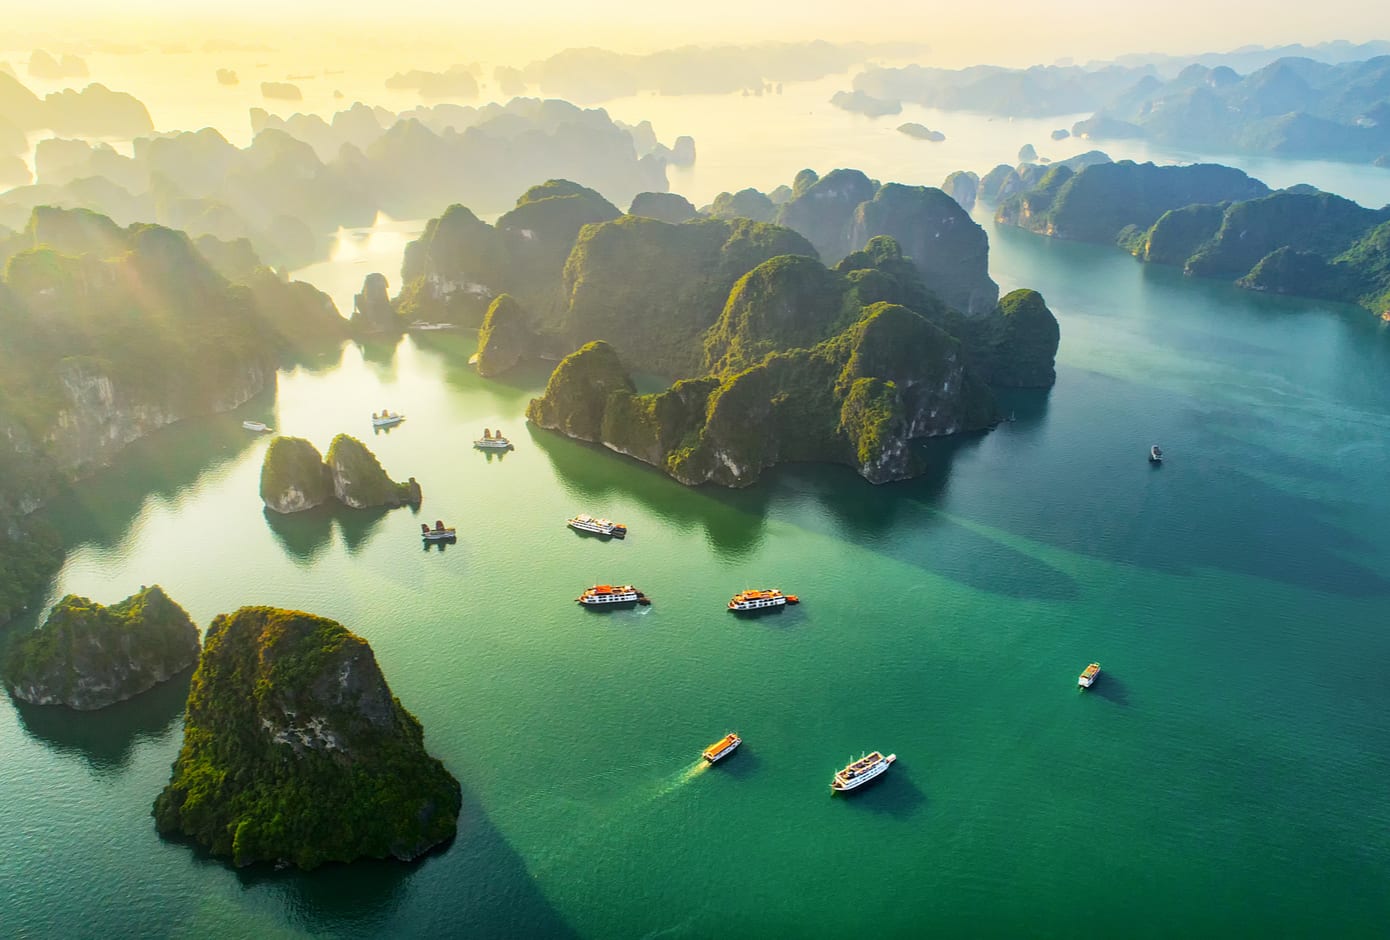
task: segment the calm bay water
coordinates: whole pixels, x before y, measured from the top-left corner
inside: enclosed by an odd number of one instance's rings
[[[54,511],[73,548],[49,600],[71,590],[109,602],[158,581],[201,622],[247,602],[304,608],[338,619],[370,640],[394,690],[425,724],[428,746],[464,783],[465,809],[457,842],[415,867],[369,863],[308,873],[240,872],[156,837],[147,811],[178,749],[185,681],[96,715],[0,704],[0,933],[23,936],[576,935],[587,936],[832,935],[874,919],[879,931],[1063,935],[1082,917],[1135,937],[1180,931],[1377,934],[1390,916],[1390,690],[1383,678],[1390,647],[1390,498],[1380,484],[1390,460],[1390,332],[1363,313],[1257,296],[1136,264],[1118,252],[992,229],[994,273],[1003,286],[1039,286],[1063,323],[1058,385],[1050,392],[1011,395],[1016,420],[985,436],[931,443],[936,469],[920,481],[874,488],[842,468],[789,467],[744,493],[687,489],[628,459],[526,427],[521,414],[545,372],[489,383],[464,366],[472,338],[439,334],[345,353],[281,376],[278,392],[233,415],[183,425],[142,443]],[[324,445],[340,430],[364,436],[391,473],[423,482],[423,510],[268,518],[256,498],[264,441],[239,429],[247,416]],[[886,778],[848,800],[829,796],[829,775],[850,756],[875,747],[900,755]],[[631,580],[656,600],[649,610],[594,615],[570,603],[584,585]],[[801,593],[802,607],[752,622],[721,609],[734,590],[765,584]],[[627,542],[600,544],[563,528],[576,510],[609,515],[631,526]],[[458,546],[422,552],[416,526],[440,517],[462,529]],[[468,445],[482,426],[504,428],[518,450],[491,460]],[[747,743],[716,769],[699,765],[699,749],[732,729]],[[372,437],[365,418],[386,405],[410,416],[401,429]],[[1075,675],[1094,658],[1107,670],[1091,694],[1077,693]],[[1156,469],[1144,457],[1155,440],[1170,456]]]

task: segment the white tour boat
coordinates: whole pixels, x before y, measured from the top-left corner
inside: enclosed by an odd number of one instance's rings
[[[242,427],[246,430],[261,433],[266,433],[274,430],[263,422],[248,420],[242,422]]]
[[[594,607],[608,607],[638,604],[645,606],[651,604],[650,599],[632,585],[596,585],[583,592],[575,601],[583,606]]]
[[[1083,689],[1090,688],[1101,672],[1101,667],[1099,663],[1091,663],[1080,675],[1078,681],[1079,687]]]
[[[869,782],[885,772],[896,759],[896,754],[883,755],[876,750],[851,763],[835,774],[831,786],[832,790],[839,792],[852,790]]]
[[[473,446],[480,449],[491,450],[507,450],[513,448],[511,442],[498,431],[494,433],[489,429],[485,428],[483,437],[474,441]]]
[[[441,521],[437,520],[432,530],[426,523],[421,524],[422,538],[427,541],[444,541],[451,542],[456,540],[456,527],[445,527]]]
[[[578,515],[566,521],[569,527],[578,531],[616,538],[625,538],[628,529],[624,525],[605,519],[596,518],[588,515]]]
[[[383,411],[380,413],[373,413],[371,421],[374,428],[387,428],[396,426],[405,420],[405,416],[387,411]]]
[[[775,588],[759,590],[746,590],[734,595],[727,605],[730,611],[738,612],[753,611],[783,607],[788,604],[799,604],[799,598],[795,595],[788,595]]]

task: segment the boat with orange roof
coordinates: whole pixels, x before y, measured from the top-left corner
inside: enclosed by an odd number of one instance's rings
[[[786,604],[799,604],[799,599],[796,595],[784,594],[780,589],[753,589],[745,590],[733,596],[727,605],[729,610],[735,612],[747,612],[778,608],[783,608]]]
[[[1095,680],[1101,672],[1101,664],[1092,662],[1080,675],[1078,681],[1079,687],[1083,689],[1091,687]]]
[[[705,749],[702,754],[704,760],[711,764],[715,763],[730,754],[742,744],[741,738],[735,733],[730,733]]]
[[[639,604],[645,606],[650,605],[651,599],[631,585],[615,586],[606,585],[596,585],[584,591],[575,601],[580,604],[589,607],[609,607]]]

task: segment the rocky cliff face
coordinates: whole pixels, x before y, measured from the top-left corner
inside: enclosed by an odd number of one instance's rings
[[[193,665],[199,653],[199,632],[184,610],[155,585],[109,608],[73,594],[62,599],[39,629],[17,640],[6,661],[5,685],[18,700],[41,705],[62,705],[79,710],[97,709],[133,697]]]
[[[307,870],[329,861],[346,862],[365,857],[411,860],[453,837],[461,804],[459,782],[424,749],[422,725],[393,696],[367,642],[331,620],[296,611],[254,606],[214,619],[191,684],[182,746],[168,785],[155,802],[153,814],[161,834],[182,835],[240,866],[259,862],[290,863]]]
[[[70,358],[59,363],[56,374],[63,400],[44,439],[45,448],[61,471],[70,476],[81,476],[108,464],[126,445],[172,423],[198,415],[228,411],[240,406],[275,383],[276,373],[274,362],[269,356],[253,356],[244,361],[218,390],[214,400],[201,402],[173,397],[151,397],[148,389],[134,389],[128,381],[112,377],[100,359]]]
[[[260,495],[267,509],[282,514],[304,511],[323,504],[333,497],[333,483],[319,451],[306,439],[290,437],[275,437],[267,450],[263,462],[260,480]]]
[[[899,244],[903,254],[917,266],[924,283],[948,305],[968,315],[985,313],[993,308],[998,299],[998,287],[988,274],[988,238],[983,229],[971,219],[958,203],[939,189],[889,183],[880,188],[871,200],[856,206],[849,231],[852,245],[862,245],[875,236],[889,236]]]
[[[384,275],[374,272],[365,277],[361,291],[354,296],[354,306],[350,322],[357,332],[393,335],[399,334],[404,328],[403,320],[396,312],[388,296],[388,282]]]
[[[406,505],[419,506],[422,499],[421,487],[412,476],[406,483],[397,483],[389,477],[374,454],[360,440],[340,433],[332,442],[325,460],[332,483],[334,496],[342,504],[355,509],[383,507],[392,508]]]
[[[496,376],[512,368],[524,358],[538,354],[539,341],[528,326],[528,316],[522,305],[507,293],[495,299],[489,307],[480,330],[477,363],[478,374],[488,377]]]

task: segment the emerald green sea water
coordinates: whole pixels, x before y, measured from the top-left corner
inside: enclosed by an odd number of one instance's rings
[[[140,699],[89,715],[0,703],[0,935],[26,937],[408,935],[641,937],[895,935],[1063,936],[1101,924],[1109,935],[1381,935],[1390,916],[1390,490],[1390,331],[1362,312],[1270,298],[1139,266],[1122,253],[992,229],[992,270],[1002,285],[1041,288],[1062,323],[1057,387],[1008,397],[1015,420],[984,436],[930,443],[935,470],[917,481],[874,488],[844,468],[786,467],[749,491],[691,490],[618,455],[529,428],[521,416],[545,372],[485,382],[464,365],[472,340],[438,334],[362,349],[281,375],[278,392],[235,414],[179,426],[139,444],[54,511],[73,549],[48,598],[75,591],[109,603],[158,581],[201,622],[246,603],[299,607],[337,619],[369,640],[395,693],[425,724],[427,745],[463,783],[465,806],[456,842],[415,866],[368,862],[309,873],[237,870],[156,836],[148,812],[179,746],[186,677]],[[251,416],[324,446],[340,430],[364,436],[390,473],[422,481],[423,510],[267,518],[256,495],[263,440],[239,428]],[[831,772],[869,748],[899,756],[886,777],[848,799],[829,795]],[[655,599],[648,610],[593,615],[571,603],[584,586],[629,580]],[[723,611],[730,593],[760,585],[800,593],[801,607],[750,622]],[[601,543],[566,530],[564,518],[584,510],[628,524],[626,542]],[[461,528],[457,546],[422,551],[417,525],[440,518]],[[706,770],[699,750],[732,729],[746,740],[734,757]],[[501,460],[471,449],[482,427],[502,428],[518,446]],[[400,429],[372,437],[367,417],[384,406],[410,416]],[[1106,670],[1092,692],[1078,693],[1076,674],[1093,659]],[[1160,468],[1145,459],[1154,441],[1169,455]]]

